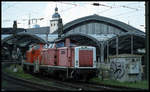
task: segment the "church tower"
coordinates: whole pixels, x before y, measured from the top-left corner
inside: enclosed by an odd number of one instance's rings
[[[56,6],[55,11],[55,12],[52,16],[52,20],[50,20],[50,33],[52,33],[57,30],[59,25],[58,24],[60,18],[61,18],[59,13],[58,12],[58,8]]]

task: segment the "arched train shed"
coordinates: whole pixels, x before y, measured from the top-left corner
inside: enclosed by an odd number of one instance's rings
[[[99,16],[95,14],[96,15],[92,15],[80,18],[72,21],[64,25],[63,29],[63,33],[64,35],[62,39],[66,38],[67,37],[71,38],[71,40],[76,41],[81,45],[88,45],[95,46],[97,49],[97,55],[98,61],[104,62],[103,61],[108,58],[106,57],[109,55],[120,54],[124,53],[135,54],[140,54],[138,51],[138,49],[145,49],[145,33],[140,30],[133,27],[125,23],[112,19],[101,16]],[[29,45],[29,44],[38,43],[46,43],[46,40],[33,34],[27,33],[23,32],[25,33],[17,33],[17,43],[25,47]],[[13,36],[9,36],[9,37],[4,38],[1,43],[12,43],[14,39],[15,40]],[[52,34],[56,34],[58,30],[57,30]]]
[[[2,44],[6,43],[13,44],[13,41],[16,40],[18,44],[20,44],[21,46],[21,44],[25,46],[30,44],[33,43],[44,43],[45,45],[46,41],[39,37],[33,34],[27,33],[23,32],[25,33],[18,33],[16,34],[16,38],[12,35],[9,36],[4,38],[1,43]]]
[[[7,37],[3,37],[2,42],[1,40],[1,44],[3,48],[2,47],[2,52],[3,54],[1,55],[5,55],[7,51],[7,53],[8,53],[6,57],[11,60],[12,53],[14,49],[14,44],[16,44],[17,48],[19,48],[21,51],[23,56],[25,56],[26,49],[27,51],[29,47],[29,45],[34,44],[43,44],[47,43],[45,40],[33,34],[26,33],[22,32],[24,33],[17,33],[15,38],[14,35],[8,35]]]
[[[96,46],[97,48],[97,56],[99,57],[99,61],[104,62],[104,58],[105,59],[109,58],[106,56],[110,55],[121,54],[125,53],[132,54],[140,54],[140,52],[138,52],[138,49],[145,49],[145,34],[144,32],[129,25],[125,23],[112,19],[101,16],[99,16],[95,14],[96,15],[92,15],[80,18],[72,21],[64,25],[63,30],[64,37],[63,38],[69,37],[70,38],[77,41],[83,45],[89,45]],[[57,30],[52,34],[56,34],[58,30]]]

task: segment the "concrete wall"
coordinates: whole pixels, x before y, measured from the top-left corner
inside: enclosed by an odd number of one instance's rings
[[[110,56],[109,58],[110,68],[110,72],[109,72],[111,80],[112,79],[122,81],[138,81],[142,79],[142,68],[141,59],[141,55],[135,55],[127,54],[123,54],[121,55],[117,56],[119,57],[115,56]]]

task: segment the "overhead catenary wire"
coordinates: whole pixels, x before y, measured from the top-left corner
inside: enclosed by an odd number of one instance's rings
[[[73,3],[68,3],[60,2],[64,4],[77,6],[77,4]]]
[[[136,5],[139,3],[125,3],[124,5],[120,5],[120,6],[113,2],[115,4],[113,5],[112,6],[110,2],[110,6],[107,2],[107,4],[100,3],[102,2],[98,3],[97,2],[95,3],[89,2],[91,3],[81,2],[82,3],[78,2],[62,2],[60,3],[72,6],[72,7],[67,8],[61,11],[60,10],[60,14],[62,11],[62,15],[64,12],[68,12],[67,11],[77,7],[85,7],[86,5],[90,5],[104,7],[109,8],[107,9],[102,9],[104,10],[98,9],[101,11],[96,12],[101,14],[107,12],[111,10],[118,9],[116,8],[120,9],[118,8],[124,8],[134,10],[136,11],[127,11],[127,12],[114,15],[109,15],[112,17],[117,16],[115,17],[122,16],[126,15],[126,13],[130,13],[128,14],[135,13],[137,11],[141,10],[140,9],[139,7],[137,8],[133,8],[135,7],[129,5],[133,5],[136,4]],[[10,7],[11,9],[11,4]],[[24,21],[26,21],[25,19]]]
[[[15,6],[15,4],[7,4],[6,2],[2,2],[2,7],[5,7],[5,11],[7,11],[7,9],[8,9]]]
[[[108,11],[112,9],[113,8],[108,8],[110,9],[106,9],[102,11],[96,13],[103,13]]]
[[[97,6],[102,6],[109,7],[109,9],[106,9],[102,11],[96,13],[103,13],[108,11],[114,8],[126,8],[138,11],[140,10],[137,8],[130,7],[126,5],[123,5],[117,6],[114,2],[112,6],[110,6],[103,4],[97,3],[93,3],[90,5]],[[116,16],[118,16],[125,15],[127,13],[128,13],[130,12],[127,12],[123,13],[122,13],[118,15],[114,15]],[[133,12],[135,11],[130,11]],[[114,17],[113,15],[112,17]]]
[[[138,11],[133,10],[135,11],[131,10],[133,11],[130,11],[122,13],[115,15],[111,16],[114,17],[114,16],[117,17],[123,15],[129,14],[137,12]]]
[[[64,10],[60,11],[60,13],[63,13],[74,8],[75,7],[70,7]]]
[[[121,7],[131,9],[133,9],[137,11],[139,10],[139,9],[127,6],[123,5],[118,7]]]
[[[81,3],[84,4],[84,5],[77,4],[75,2],[74,3],[64,3],[64,2],[61,2],[61,4],[73,5],[73,7],[69,7],[69,8],[62,10],[59,13],[63,13],[77,7],[85,7],[85,5],[87,5],[87,3],[86,4],[85,3]],[[88,4],[89,4],[89,3]]]

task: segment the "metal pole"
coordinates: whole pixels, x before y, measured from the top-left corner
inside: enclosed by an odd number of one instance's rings
[[[145,3],[146,11],[146,15],[145,13],[146,17],[146,44],[147,42],[146,47],[146,58],[147,66],[146,64],[147,68],[147,73],[146,71],[147,75],[147,79],[148,83],[149,86],[149,1],[146,1]],[[149,90],[149,87],[148,88]]]
[[[107,41],[107,62],[108,64],[108,60],[109,52],[109,41]]]
[[[102,41],[101,46],[101,63],[104,63],[104,45]]]
[[[14,46],[13,50],[15,50],[17,55],[17,51],[16,41],[17,37],[16,39],[17,26],[17,21],[14,21],[13,26],[13,34],[15,41],[14,42]],[[17,58],[15,57],[14,56],[15,61],[15,65],[14,72],[17,72],[17,64],[16,66],[17,62]],[[14,54],[13,52],[12,54]],[[16,56],[16,55],[15,54],[15,56]]]
[[[116,38],[116,54],[118,57],[118,35]]]
[[[101,45],[101,64],[105,63],[104,62],[104,42],[102,42]],[[103,68],[101,68],[101,77],[103,81],[103,76],[104,78],[103,73]]]
[[[97,66],[99,70],[100,67],[100,56],[98,56],[98,63]]]
[[[46,33],[46,40],[48,43],[48,33]]]
[[[133,35],[131,35],[131,54],[133,54]]]

